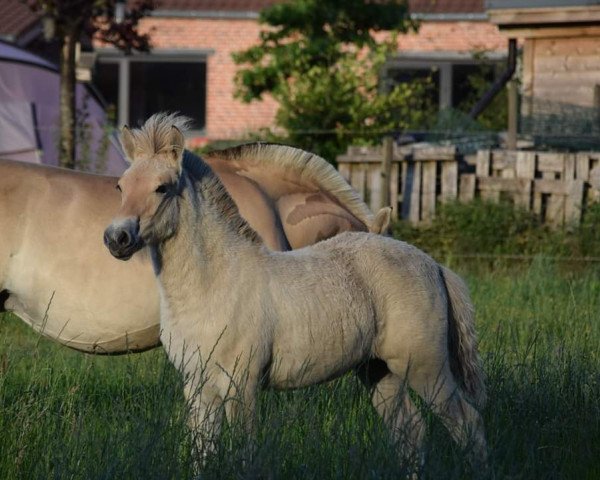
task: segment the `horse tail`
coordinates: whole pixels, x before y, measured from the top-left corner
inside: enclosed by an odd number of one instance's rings
[[[483,408],[486,402],[485,378],[479,353],[474,323],[474,308],[469,295],[468,288],[463,280],[453,272],[445,267],[441,267],[441,275],[444,280],[448,294],[449,306],[449,333],[448,337],[451,371],[458,381],[461,388],[479,408]]]

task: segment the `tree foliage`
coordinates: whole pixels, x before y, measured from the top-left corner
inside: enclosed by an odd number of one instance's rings
[[[497,75],[494,73],[498,70],[498,65],[491,61],[487,56],[487,51],[474,52],[473,59],[477,61],[479,66],[478,70],[467,77],[467,84],[470,92],[462,102],[458,105],[458,109],[468,114],[471,109],[491,87]],[[477,119],[478,123],[485,129],[493,131],[502,131],[507,128],[508,120],[508,90],[506,85],[493,99],[486,109],[481,113]]]
[[[59,154],[61,165],[70,168],[76,168],[76,109],[75,94],[76,84],[75,77],[76,61],[75,54],[77,42],[84,36],[97,39],[127,52],[133,50],[148,51],[150,47],[149,35],[138,32],[139,20],[154,8],[154,0],[136,0],[128,3],[128,7],[121,22],[115,20],[116,0],[25,0],[32,10],[42,14],[47,21],[46,36],[58,39],[60,50],[60,131]]]
[[[259,44],[234,55],[235,62],[242,66],[236,76],[237,96],[245,102],[260,100],[264,94],[271,94],[279,104],[275,125],[286,132],[285,140],[317,152],[329,159],[342,152],[349,143],[378,140],[387,131],[403,129],[421,123],[431,109],[425,91],[432,86],[429,81],[423,81],[386,88],[380,77],[386,61],[396,50],[398,34],[417,30],[417,25],[409,16],[406,2],[395,0],[370,1],[366,0],[296,0],[277,4],[262,11],[260,18],[263,28]]]
[[[115,20],[116,0],[28,0],[27,2],[31,9],[44,15],[54,20],[54,35],[60,39],[75,33],[78,39],[84,34],[91,38],[93,37],[127,52],[133,50],[148,51],[150,47],[149,36],[138,31],[139,20],[154,8],[154,0],[136,0],[132,2],[127,2],[127,9],[121,22]]]

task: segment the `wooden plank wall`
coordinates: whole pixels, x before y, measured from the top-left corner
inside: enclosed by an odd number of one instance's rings
[[[543,100],[547,100],[594,108],[594,96],[595,86],[600,83],[600,57],[598,53],[600,49],[600,36],[574,36],[570,38],[537,38],[529,39],[525,42],[523,72],[525,89],[524,95]],[[529,108],[525,104],[523,109]]]
[[[586,205],[592,202],[600,202],[600,152],[565,153],[499,150],[482,150],[477,153],[474,173],[459,173],[460,159],[454,147],[419,147],[401,148],[394,146],[389,186],[394,218],[403,218],[414,224],[428,223],[433,219],[441,203],[457,200],[465,202],[478,198],[494,201],[506,200],[535,213],[545,222],[554,226],[575,224],[579,222]],[[358,192],[375,213],[380,207],[382,180],[381,170],[383,155],[382,147],[350,147],[347,153],[337,158],[340,173]]]
[[[458,195],[458,167],[456,147],[421,147],[401,148],[394,146],[389,185],[393,219],[401,217],[416,224],[429,221],[434,218],[437,204],[456,199]],[[381,174],[383,151],[382,147],[350,147],[346,154],[337,158],[338,168],[343,177],[358,191],[372,211],[376,212],[382,207],[380,203],[382,183]]]
[[[580,221],[584,199],[585,181],[576,176],[576,154],[544,152],[489,150],[480,150],[477,159],[477,185],[481,198],[493,200],[510,199],[518,205],[539,215],[543,222],[553,225],[575,224]],[[582,156],[581,163],[585,163]]]

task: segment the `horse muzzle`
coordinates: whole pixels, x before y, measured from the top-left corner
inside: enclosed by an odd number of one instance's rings
[[[128,260],[135,253],[143,247],[144,243],[139,233],[139,221],[131,219],[127,219],[120,222],[109,225],[104,233],[104,244],[115,258],[122,260]]]

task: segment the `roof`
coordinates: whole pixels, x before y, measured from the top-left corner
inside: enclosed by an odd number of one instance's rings
[[[523,9],[536,8],[571,7],[598,6],[598,0],[486,0],[486,7],[488,10],[497,9]]]
[[[257,18],[261,10],[274,4],[279,3],[284,0],[157,0],[157,4],[152,16],[203,17],[228,18]],[[485,20],[485,0],[408,0],[410,13],[417,18],[427,20]]]
[[[156,10],[166,10],[181,11],[185,10],[194,11],[241,11],[258,12],[264,8],[276,3],[283,1],[281,0],[157,0]],[[416,13],[432,13],[436,14],[453,13],[484,13],[484,0],[409,0],[410,11]]]
[[[0,0],[0,17],[2,20],[0,23],[0,38],[11,41],[16,41],[20,35],[28,30],[37,23],[39,15],[32,12],[28,6],[19,0]]]
[[[196,16],[224,18],[233,17],[256,18],[261,10],[283,0],[156,0],[156,8],[150,15],[159,16]],[[444,20],[463,19],[482,19],[485,13],[484,0],[409,0],[410,12],[417,17],[424,19],[440,19]],[[0,24],[0,38],[11,41],[17,41],[20,36],[32,28],[41,16],[32,12],[27,5],[20,0],[0,0],[0,16],[3,20]]]
[[[560,36],[573,34],[564,30],[572,27],[583,28],[577,35],[597,34],[600,23],[600,1],[594,0],[487,0],[486,4],[489,21],[497,25],[503,30],[511,30],[511,34],[527,38],[533,35],[531,28],[536,30],[535,36],[548,34],[548,28],[557,27],[564,29]],[[555,29],[551,36],[559,35]],[[516,29],[520,30],[519,34]]]
[[[277,0],[157,0],[156,5],[156,10],[173,10],[182,11],[186,10],[205,11],[247,11],[258,12],[264,8],[278,2]]]
[[[484,13],[485,11],[484,0],[409,0],[410,12],[418,14],[454,14],[477,13]]]

